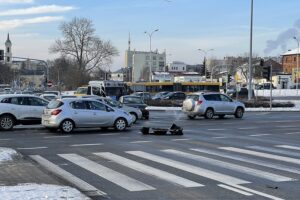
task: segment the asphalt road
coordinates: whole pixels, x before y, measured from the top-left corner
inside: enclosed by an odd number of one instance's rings
[[[88,184],[86,191],[88,191],[88,186],[92,186],[105,193],[104,196],[91,196],[94,199],[133,200],[152,200],[156,199],[171,200],[246,199],[293,199],[298,200],[300,196],[300,112],[252,112],[246,113],[243,119],[228,118],[208,120],[201,118],[189,120],[180,112],[171,111],[169,112],[151,112],[150,121],[140,121],[127,131],[119,133],[112,130],[79,130],[72,134],[50,133],[38,127],[21,127],[9,132],[0,132],[0,146],[14,148],[29,158],[33,158],[43,164],[47,164],[50,169],[61,172],[62,176],[68,176],[73,185],[83,184],[83,181]],[[143,126],[169,128],[174,123],[184,128],[184,136],[170,136],[142,135],[138,130]]]

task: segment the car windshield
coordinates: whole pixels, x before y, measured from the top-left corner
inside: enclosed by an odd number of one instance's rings
[[[134,96],[128,96],[123,98],[123,102],[126,104],[127,103],[132,103],[143,104],[143,102],[141,98],[137,96],[136,97]]]
[[[59,92],[53,91],[46,91],[42,93],[45,94],[50,94],[59,95]]]
[[[118,107],[120,105],[117,101],[110,99],[105,99],[105,101],[104,99],[105,103],[112,107]]]
[[[76,94],[87,94],[88,88],[86,87],[81,87],[77,89]]]
[[[54,96],[49,96],[51,95],[47,96],[43,96],[43,98],[49,101],[54,100],[52,99],[56,99],[56,96],[52,95]]]

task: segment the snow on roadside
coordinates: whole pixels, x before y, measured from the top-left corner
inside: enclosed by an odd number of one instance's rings
[[[6,161],[10,161],[14,159],[12,158],[18,155],[18,154],[15,150],[8,148],[6,148],[0,147],[0,163]]]
[[[22,200],[26,199],[43,200],[67,200],[65,199],[72,200],[89,200],[91,199],[81,193],[77,190],[73,188],[66,186],[51,185],[45,184],[20,184],[16,186],[0,186],[0,189],[1,199],[10,200]]]

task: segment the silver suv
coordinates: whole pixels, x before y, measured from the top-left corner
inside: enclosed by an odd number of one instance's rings
[[[193,119],[197,116],[203,116],[207,119],[211,119],[216,115],[220,117],[220,118],[224,118],[225,115],[233,115],[237,118],[242,118],[245,110],[245,107],[243,103],[236,101],[232,100],[231,98],[226,95],[218,93],[195,93],[187,96],[186,100],[184,100],[182,110],[185,114],[186,113],[189,119]]]

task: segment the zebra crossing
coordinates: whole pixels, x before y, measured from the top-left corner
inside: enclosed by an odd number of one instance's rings
[[[149,178],[170,185],[175,188],[204,188],[211,186],[211,184],[206,184],[208,180],[214,183],[216,187],[250,198],[256,199],[259,196],[269,199],[278,200],[284,199],[284,194],[279,197],[252,188],[254,178],[270,183],[291,182],[298,181],[297,178],[300,174],[300,147],[281,144],[270,147],[265,147],[251,146],[242,148],[225,146],[216,148],[191,148],[182,150],[174,149],[163,149],[152,152],[133,150],[115,153],[116,152],[93,152],[89,157],[73,153],[56,154],[58,157],[97,176],[97,178],[115,185],[129,192],[141,192],[154,191],[158,190],[159,185],[151,183],[145,183]],[[110,191],[102,191],[102,188],[97,188],[91,184],[79,179],[75,173],[72,174],[65,169],[39,155],[31,155],[30,157],[43,166],[52,172],[57,174],[66,179],[83,191],[92,193],[94,195],[110,195]],[[137,172],[148,178],[140,180],[140,177],[133,177],[135,173],[127,173],[128,170]],[[290,152],[293,157],[289,157],[284,154],[280,154],[281,150],[284,153]],[[174,171],[183,171],[179,175],[174,173]],[[184,174],[192,174],[194,176],[184,177]],[[114,166],[108,166],[112,162]],[[269,152],[277,152],[278,154],[271,153]],[[160,165],[163,169],[156,166]],[[248,164],[252,164],[249,166],[244,166]]]

